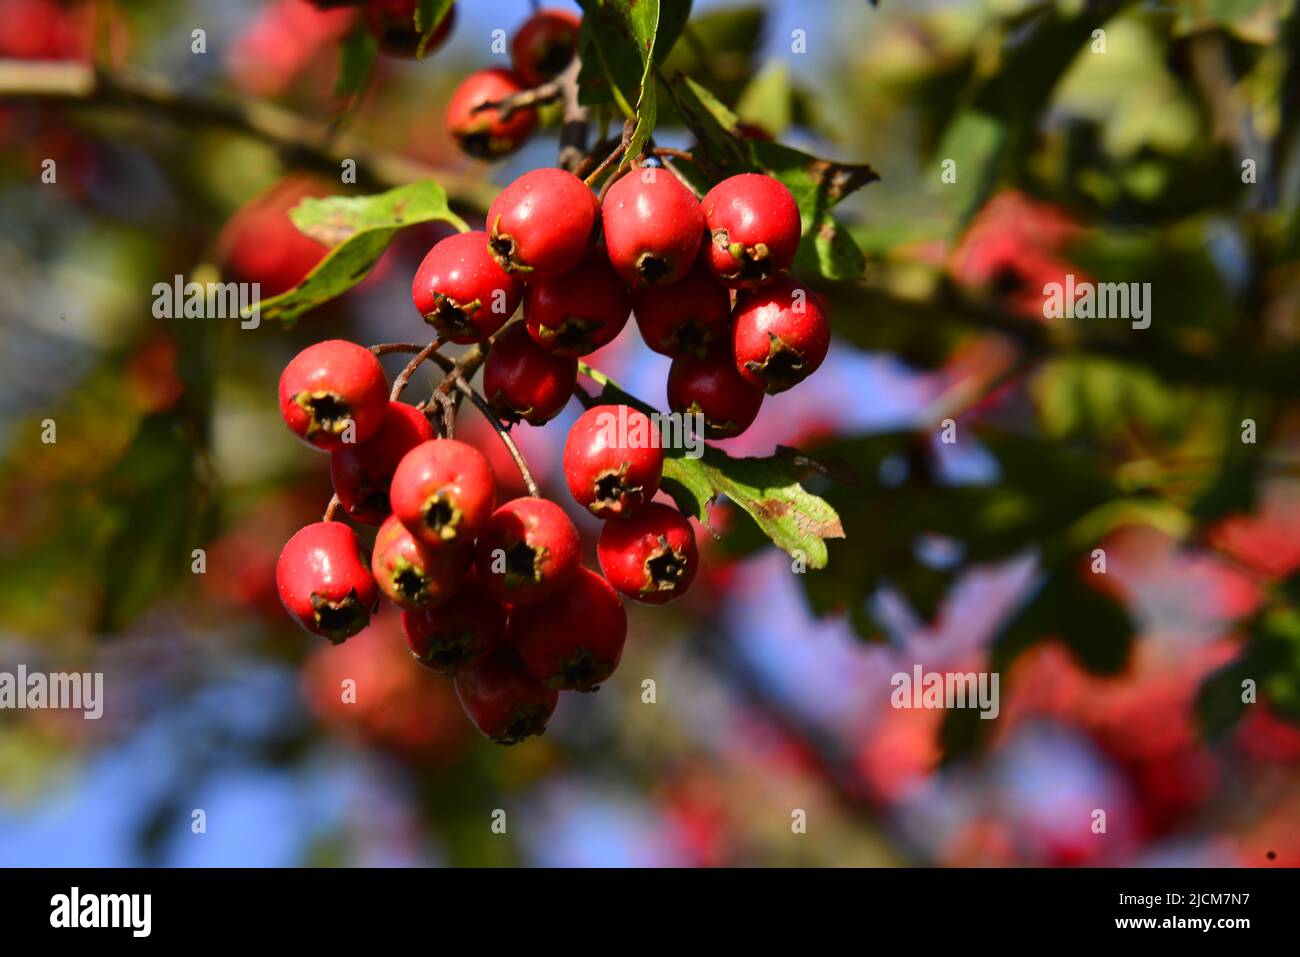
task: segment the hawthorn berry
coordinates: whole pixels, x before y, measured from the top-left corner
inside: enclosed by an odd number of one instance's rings
[[[593,242],[600,223],[600,208],[594,193],[574,174],[561,169],[541,168],[523,174],[499,193],[488,209],[487,220],[491,253],[506,272],[525,274],[529,282],[566,273],[582,263]]]
[[[366,25],[368,30],[377,40],[381,51],[389,57],[413,58],[417,56],[423,31],[417,28],[415,22],[418,0],[366,0]],[[448,10],[436,29],[425,49],[426,55],[441,47],[452,30],[456,14],[456,8],[453,4]]]
[[[545,350],[559,355],[577,357],[586,355],[613,340],[627,323],[631,310],[631,299],[627,287],[603,256],[593,253],[583,264],[563,275],[528,282],[524,299],[524,317],[527,330],[535,342]]]
[[[326,246],[297,229],[288,213],[304,199],[330,196],[332,189],[330,182],[315,176],[297,173],[286,176],[265,192],[241,206],[223,227],[216,243],[216,258],[229,277],[241,282],[259,284],[261,297],[269,298],[295,287],[316,267],[329,251]]]
[[[660,503],[651,503],[628,517],[612,519],[605,523],[598,542],[598,557],[602,571],[610,583],[618,592],[640,601],[652,604],[665,604],[685,593],[693,581],[698,567],[698,555],[694,531],[688,519],[674,508]]]
[[[536,604],[554,594],[572,579],[578,567],[581,544],[577,530],[562,508],[550,501],[534,497],[521,497],[505,503],[493,513],[477,541],[477,568],[479,577],[499,600],[514,605]]]
[[[701,204],[710,237],[709,266],[718,280],[734,288],[755,288],[786,272],[792,264],[800,240],[801,222],[798,206],[789,190],[773,177],[753,173],[743,173],[725,179],[706,194]]]
[[[435,547],[448,543],[472,542],[486,525],[492,513],[495,497],[495,485],[492,469],[486,457],[472,445],[453,439],[436,439],[419,444],[405,455],[396,468],[390,487],[390,501],[394,516],[422,543]]]
[[[378,603],[379,591],[368,567],[355,533],[344,523],[324,521],[307,525],[292,536],[281,552],[276,567],[276,582],[281,601],[288,612],[304,629],[338,644],[365,629]]]
[[[513,152],[532,134],[537,122],[536,110],[530,106],[516,109],[507,116],[500,109],[493,107],[478,109],[481,104],[498,101],[524,91],[525,87],[513,72],[499,67],[473,72],[459,84],[449,100],[444,117],[445,128],[465,153],[479,159],[495,159]]]
[[[702,357],[687,354],[673,360],[667,379],[667,395],[670,408],[678,413],[703,415],[704,435],[709,438],[728,438],[741,434],[752,424],[758,413],[764,393],[747,382],[736,372],[734,357],[724,344],[714,348]]]
[[[500,418],[508,422],[526,421],[533,425],[541,425],[558,415],[573,394],[577,378],[577,359],[547,352],[535,343],[522,323],[517,323],[500,332],[484,365],[483,393]]]
[[[516,71],[528,86],[535,87],[555,77],[570,63],[577,49],[581,18],[574,13],[564,10],[547,8],[537,11],[519,28],[511,42],[512,63]]]
[[[450,542],[431,547],[416,539],[408,528],[394,515],[390,515],[381,525],[376,536],[372,557],[372,570],[379,588],[388,599],[404,610],[416,610],[441,604],[451,597],[470,566],[472,559],[472,548],[468,542]]]
[[[697,256],[705,226],[704,216],[697,198],[667,169],[647,167],[618,179],[608,191],[602,205],[603,235],[609,259],[617,273],[627,284],[636,288],[674,283],[686,274]]]
[[[390,513],[389,488],[395,469],[406,453],[421,443],[435,438],[435,433],[426,416],[416,408],[403,402],[390,401],[378,431],[369,440],[332,452],[330,462],[332,484],[341,504],[351,518],[366,525],[379,525]]]
[[[659,488],[663,467],[663,453],[658,431],[649,417],[639,410],[625,405],[602,405],[593,407],[582,414],[569,431],[563,452],[563,465],[566,482],[575,500],[599,518],[630,514],[650,501]]]
[[[506,611],[471,569],[462,581],[451,599],[436,608],[402,612],[401,622],[411,656],[426,668],[440,675],[453,675],[479,660],[502,643],[508,615]]]
[[[482,734],[499,744],[512,745],[532,736],[542,734],[558,702],[558,692],[547,687],[527,670],[515,649],[503,645],[474,665],[461,671],[455,678],[454,684],[458,698],[466,714]]]
[[[772,395],[789,389],[810,375],[821,365],[829,350],[830,326],[825,307],[819,296],[788,280],[780,280],[773,285],[739,294],[733,315],[732,346],[737,372],[750,384]]]
[[[471,231],[446,237],[431,248],[417,270],[412,287],[413,302],[425,321],[434,327],[440,336],[454,343],[465,344],[480,341],[495,333],[514,314],[523,296],[524,288],[521,280],[503,271],[488,250],[486,232]]]
[[[723,340],[728,336],[731,306],[730,291],[715,280],[703,261],[698,260],[685,277],[675,283],[634,290],[632,294],[633,313],[643,340],[652,351],[671,357],[687,354],[703,355],[714,342]]]
[[[581,566],[572,581],[555,595],[538,605],[511,612],[505,639],[517,649],[528,671],[551,689],[592,692],[612,674],[620,661],[627,634],[626,612],[616,592],[603,577]]]
[[[279,402],[282,416],[291,430],[309,444],[327,451],[334,451],[369,439],[380,429],[388,406],[388,385],[380,362],[371,351],[348,341],[335,339],[319,342],[304,349],[285,367],[279,382]]]

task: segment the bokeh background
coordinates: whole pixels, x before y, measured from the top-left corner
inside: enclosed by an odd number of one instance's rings
[[[303,344],[337,335],[365,343],[420,338],[409,279],[438,229],[406,230],[367,281],[290,328],[151,317],[152,284],[271,250],[294,242],[283,209],[308,190],[363,194],[306,157],[178,110],[0,98],[0,670],[104,671],[105,714],[0,711],[0,865],[1295,865],[1300,862],[1300,626],[1293,575],[1300,566],[1300,270],[1296,260],[1300,35],[1295,2],[770,2],[750,5],[696,0],[691,26],[671,56],[755,128],[824,157],[871,164],[882,175],[838,210],[866,258],[865,280],[827,284],[837,337],[826,365],[802,387],[769,402],[733,455],[797,446],[823,464],[805,483],[839,509],[847,537],[832,543],[828,569],[800,574],[724,500],[714,509],[722,540],[701,533],[705,571],[688,597],[664,609],[633,608],[625,662],[597,695],[566,695],[545,737],[505,750],[477,737],[450,688],[409,661],[392,611],[338,649],[299,632],[277,604],[272,569],[282,543],[330,498],[326,464],[283,429],[273,395],[280,368]],[[491,43],[528,16],[524,0],[462,1],[449,44],[424,62],[382,60],[365,98],[345,109],[332,94],[347,14],[317,14],[304,0],[70,3],[0,0],[0,58],[84,61],[161,78],[176,95],[275,102],[433,172],[468,220],[518,172],[555,162],[554,132],[492,167],[460,157],[441,128],[442,105],[462,75],[507,60]],[[890,707],[890,676],[920,663],[926,671],[991,670],[1001,674],[1001,716]],[[1153,322],[1043,319],[1038,289],[1065,276],[1152,283]],[[646,351],[631,326],[593,361],[637,395],[662,406],[667,361]],[[567,505],[557,459],[575,404],[554,424],[515,431],[542,484]],[[497,456],[497,441],[468,413],[461,430]],[[691,134],[669,124],[655,134],[660,145],[689,147]],[[489,829],[496,808],[508,811],[507,835]],[[342,679],[357,681],[357,703],[340,701]],[[57,160],[57,183],[39,181],[44,159]],[[190,52],[193,29],[206,30],[207,53]],[[56,420],[57,443],[41,443],[42,420]],[[192,810],[205,810],[207,833],[191,833]],[[791,833],[793,810],[807,813],[807,834]],[[656,680],[657,703],[642,703],[643,679]],[[1092,832],[1093,809],[1106,810],[1107,833]],[[945,418],[956,422],[957,443],[939,440]],[[190,570],[197,547],[207,550],[206,574]]]

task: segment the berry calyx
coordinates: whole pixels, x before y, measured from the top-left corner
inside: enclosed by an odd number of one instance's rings
[[[558,692],[548,688],[529,672],[513,648],[503,646],[457,675],[454,682],[457,695],[464,711],[481,733],[498,744],[513,745],[529,737],[542,734],[558,702]]]
[[[771,177],[753,173],[743,173],[724,180],[707,193],[701,204],[710,237],[709,265],[716,278],[729,287],[751,289],[769,282],[787,271],[792,264],[800,239],[801,221],[798,207],[791,193],[783,184]]]
[[[529,282],[524,300],[524,318],[528,333],[542,349],[558,355],[576,357],[584,356],[613,340],[627,323],[631,310],[631,299],[626,286],[602,255],[594,254],[578,267],[563,275]]]
[[[414,23],[419,0],[366,0],[366,24],[368,32],[377,39],[380,49],[385,55],[403,58],[416,58],[423,33]],[[454,5],[448,9],[425,49],[426,55],[441,47],[449,35],[455,21],[456,9]]]
[[[441,675],[454,675],[478,661],[501,644],[506,626],[507,612],[471,570],[460,583],[453,598],[436,608],[403,612],[401,620],[411,656],[428,670]]]
[[[685,275],[696,258],[705,226],[704,216],[694,195],[667,169],[647,167],[622,177],[610,187],[602,205],[603,235],[609,259],[617,273],[627,284],[637,288],[674,283]]]
[[[369,525],[379,525],[391,512],[389,494],[392,477],[402,458],[417,445],[435,438],[435,433],[426,416],[416,408],[403,402],[390,401],[380,428],[370,439],[352,446],[346,446],[331,454],[330,467],[332,483],[341,505],[353,520]]]
[[[338,644],[365,629],[378,602],[379,591],[368,567],[355,533],[345,524],[338,522],[319,522],[303,527],[286,543],[277,561],[276,579],[279,596],[286,610],[305,630]]]
[[[535,604],[556,593],[572,579],[578,567],[581,546],[578,532],[564,511],[553,502],[535,497],[522,497],[507,502],[493,513],[477,542],[477,568],[479,577],[499,600],[514,605]]]
[[[505,639],[516,648],[529,672],[551,689],[592,692],[613,673],[620,661],[627,634],[626,612],[617,594],[606,580],[594,572],[580,567],[571,583],[553,597],[538,605],[511,613]]]
[[[591,408],[581,415],[570,430],[566,440],[563,456],[565,479],[571,493],[577,502],[601,518],[630,514],[650,501],[658,490],[662,476],[663,456],[659,432],[649,417],[639,410],[625,405],[604,405]]]
[[[577,49],[581,18],[566,10],[548,8],[537,11],[519,28],[511,42],[512,61],[516,71],[528,86],[537,86],[555,77],[570,63]]]
[[[751,385],[772,395],[787,390],[802,381],[819,367],[828,353],[830,341],[830,325],[826,310],[819,297],[790,280],[781,280],[767,287],[743,293],[738,297],[733,316],[732,345],[737,372]]]
[[[612,519],[605,524],[598,542],[598,557],[603,574],[617,591],[636,600],[651,604],[665,604],[684,594],[694,580],[699,563],[694,531],[688,519],[674,508],[660,503],[651,503],[626,518]]]
[[[480,341],[497,332],[516,310],[523,296],[524,288],[521,281],[503,271],[488,250],[486,231],[472,231],[445,237],[431,248],[417,270],[412,288],[414,306],[441,337],[455,343],[464,344]]]
[[[547,352],[535,343],[522,323],[516,323],[503,331],[495,340],[484,367],[483,390],[485,397],[502,420],[512,423],[522,420],[534,425],[541,425],[558,415],[572,397],[577,379],[577,359]]]
[[[415,447],[404,456],[394,473],[390,489],[390,501],[394,517],[404,525],[416,539],[429,546],[437,547],[447,543],[468,543],[477,537],[491,516],[495,498],[495,484],[490,464],[484,455],[471,445],[454,439],[435,439]]]
[[[634,317],[643,340],[652,351],[671,357],[690,354],[702,356],[716,342],[726,339],[729,333],[731,302],[729,290],[715,280],[704,262],[698,260],[685,277],[675,283],[634,290],[632,296]]]
[[[754,422],[765,394],[744,380],[736,370],[734,357],[724,343],[701,357],[689,355],[674,359],[669,371],[667,382],[667,395],[670,408],[677,413],[703,415],[704,435],[709,438],[730,438],[742,433]]]
[[[528,281],[556,276],[574,269],[582,262],[594,239],[600,220],[599,204],[594,194],[577,176],[565,170],[542,168],[525,173],[500,192],[488,209],[487,220],[490,250],[504,271],[523,274]]]
[[[470,565],[472,550],[467,542],[453,542],[431,548],[415,538],[394,514],[383,522],[377,534],[372,555],[372,569],[379,588],[388,599],[404,610],[416,610],[441,604],[451,598]]]
[[[488,160],[504,156],[519,148],[532,133],[537,123],[536,110],[530,106],[517,109],[506,116],[496,107],[477,109],[482,104],[501,100],[525,90],[525,86],[513,72],[498,67],[471,73],[458,85],[447,105],[444,121],[447,131],[457,142],[462,151],[473,157]]]
[[[370,350],[344,340],[327,340],[304,348],[284,369],[279,382],[279,402],[282,416],[291,430],[309,444],[326,451],[335,451],[371,438],[381,427],[388,404],[388,385],[379,361]]]

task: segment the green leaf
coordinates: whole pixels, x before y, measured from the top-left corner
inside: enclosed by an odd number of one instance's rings
[[[635,120],[633,131],[619,169],[627,167],[645,148],[656,124],[657,108],[654,69],[657,37],[661,13],[659,0],[585,0],[583,26],[579,41],[583,59],[583,71],[579,81],[585,90],[600,89],[600,78],[594,75],[594,67],[598,64],[608,91],[621,112]]]
[[[364,19],[359,19],[341,45],[340,52],[339,72],[332,94],[337,99],[351,99],[364,91],[372,74],[378,51],[378,42],[366,27]]]
[[[791,123],[794,107],[789,65],[782,61],[774,61],[760,72],[746,87],[737,103],[736,112],[740,119],[758,126],[774,136],[780,136]]]
[[[416,29],[421,32],[422,36],[417,50],[417,57],[422,59],[433,36],[456,0],[419,0],[416,6],[414,20]]]
[[[681,41],[668,53],[661,40],[659,50],[665,73],[699,77],[726,102],[733,104],[753,76],[756,53],[762,41],[767,14],[762,6],[751,4],[704,11],[693,18],[683,32]]]
[[[290,322],[302,314],[344,293],[365,278],[400,228],[432,221],[447,221],[463,232],[469,227],[448,208],[446,192],[435,181],[425,180],[372,196],[305,198],[290,214],[295,227],[332,250],[298,286],[261,303],[261,319]]]
[[[734,458],[719,449],[706,446],[701,458],[689,458],[679,453],[664,458],[664,488],[685,513],[695,516],[707,525],[707,504],[721,494],[744,510],[776,545],[794,557],[803,558],[811,569],[824,568],[827,562],[826,539],[843,538],[844,532],[838,515],[826,501],[804,489],[799,479],[802,468],[796,456],[784,453],[765,458]]]

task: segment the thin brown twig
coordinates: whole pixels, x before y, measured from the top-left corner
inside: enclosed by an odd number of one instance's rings
[[[515,93],[497,100],[484,101],[473,107],[470,113],[477,113],[492,109],[499,110],[501,120],[507,120],[516,112],[523,109],[531,108],[558,100],[564,91],[560,81],[556,79],[533,88]]]
[[[608,169],[614,163],[621,159],[630,143],[632,134],[635,128],[635,121],[629,118],[624,124],[623,130],[618,144],[610,153],[590,174],[585,177],[584,182],[589,186],[593,186]]]
[[[401,394],[418,368],[422,364],[444,344],[438,337],[417,352],[394,381],[390,395],[390,401],[396,401],[400,398]]]
[[[341,507],[341,502],[337,494],[333,494],[324,512],[322,520],[326,522],[332,521],[336,521],[337,512]]]

